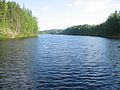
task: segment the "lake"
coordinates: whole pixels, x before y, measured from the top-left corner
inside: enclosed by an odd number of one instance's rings
[[[14,40],[0,41],[0,90],[54,90],[120,90],[120,48],[118,48],[118,45],[120,45],[120,40],[118,39],[108,39],[99,37],[81,36],[77,36],[57,35],[40,35],[40,36],[32,38]]]

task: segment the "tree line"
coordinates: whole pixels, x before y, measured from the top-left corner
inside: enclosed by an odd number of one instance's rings
[[[84,35],[97,36],[112,37],[118,38],[116,37],[120,38],[120,10],[119,12],[117,11],[116,11],[110,15],[106,21],[98,25],[87,25],[89,24],[82,25],[78,25],[66,28],[61,34],[74,35]]]
[[[0,0],[0,39],[3,38],[9,38],[24,37],[33,36],[37,34],[38,30],[37,20],[36,17],[35,18],[32,14],[32,11],[28,9],[26,9],[23,5],[23,8],[21,8],[19,4],[15,2],[11,1],[6,2],[6,0]]]

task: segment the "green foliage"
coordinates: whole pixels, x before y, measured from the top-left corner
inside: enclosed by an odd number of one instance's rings
[[[85,24],[86,25],[80,25],[69,27],[62,32],[62,34],[75,35],[89,35],[98,36],[113,37],[120,37],[120,12],[115,11],[115,13],[113,13],[110,15],[106,21],[107,22],[102,23],[98,25],[91,25],[93,26],[89,25]]]
[[[15,2],[10,1],[6,2],[5,0],[0,0],[0,39],[3,38],[9,38],[24,37],[22,36],[26,37],[29,36],[33,35],[32,36],[37,34],[38,30],[37,22],[36,18],[32,15],[32,11],[24,8],[22,8]]]
[[[120,12],[119,14],[116,10],[114,14],[113,12],[109,17],[106,22],[106,28],[108,33],[106,34],[111,35],[120,35]]]

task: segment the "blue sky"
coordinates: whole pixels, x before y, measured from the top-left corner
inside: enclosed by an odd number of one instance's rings
[[[28,8],[32,10],[34,16],[36,16],[38,18],[40,30],[57,29],[62,29],[66,28],[70,26],[84,24],[90,24],[90,25],[94,24],[98,24],[104,22],[110,14],[116,10],[120,10],[120,0],[11,0],[9,1],[14,1],[19,3],[21,6],[22,7],[24,2],[26,8]]]

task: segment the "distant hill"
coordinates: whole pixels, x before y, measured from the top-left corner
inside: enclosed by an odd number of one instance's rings
[[[62,33],[64,29],[53,29],[49,30],[39,31],[40,34],[58,34]]]

